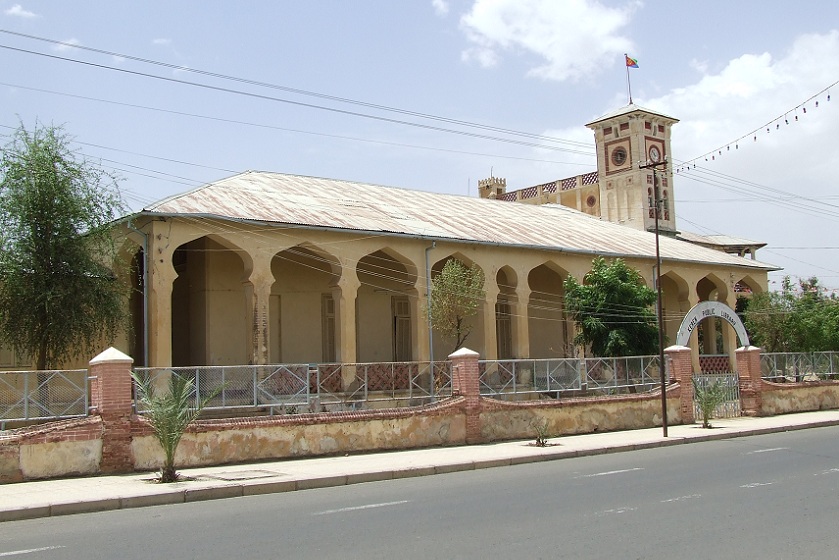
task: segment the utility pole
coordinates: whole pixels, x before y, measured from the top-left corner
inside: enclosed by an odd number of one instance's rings
[[[655,279],[657,294],[657,318],[659,353],[660,385],[661,392],[663,437],[668,437],[667,399],[666,394],[666,371],[664,357],[663,313],[661,279],[660,237],[659,224],[661,209],[661,201],[656,167],[668,165],[666,156],[660,162],[648,162],[643,165],[639,165],[639,169],[651,168],[653,172],[654,210],[656,259]]]

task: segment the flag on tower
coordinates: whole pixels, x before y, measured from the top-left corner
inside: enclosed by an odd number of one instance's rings
[[[625,62],[627,67],[630,68],[639,68],[638,62],[637,59],[630,58],[628,55],[625,55]]]

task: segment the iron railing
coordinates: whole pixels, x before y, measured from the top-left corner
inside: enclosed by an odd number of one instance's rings
[[[320,412],[421,405],[451,395],[451,368],[449,362],[401,362],[397,363],[315,364],[295,364],[240,366],[213,366],[154,368],[135,368],[135,374],[150,380],[155,387],[165,388],[170,375],[180,375],[193,381],[193,396],[196,403],[208,395],[218,392],[207,404],[206,409],[250,408],[263,410],[269,414],[281,413]],[[135,390],[135,409],[140,413],[146,411]]]
[[[723,401],[715,407],[712,416],[714,418],[728,418],[739,417],[741,414],[741,408],[739,384],[739,375],[735,373],[693,374],[693,380],[696,386],[702,390],[717,384],[723,389]],[[694,417],[699,420],[702,416],[700,407],[694,394]]]
[[[826,379],[834,378],[839,375],[839,352],[815,352],[811,353],[761,353],[761,375],[763,379],[776,382],[800,382],[805,380]]]
[[[43,371],[17,371],[0,373],[0,429],[6,429],[7,423],[24,421],[29,422],[62,419],[85,416],[89,413],[89,380],[87,370],[45,370]]]
[[[648,392],[659,386],[659,356],[640,356],[636,357],[578,359],[570,358],[527,360],[479,360],[480,389],[481,395],[499,398],[516,398],[512,396],[538,393],[556,396],[579,394],[614,394]]]

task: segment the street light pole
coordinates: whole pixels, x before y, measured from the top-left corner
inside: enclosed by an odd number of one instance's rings
[[[659,224],[661,208],[661,201],[656,170],[658,166],[666,166],[667,162],[666,158],[661,161],[638,165],[640,169],[652,168],[653,174],[655,241],[656,264],[655,273],[655,279],[657,294],[657,316],[659,359],[663,438],[668,436],[667,398],[666,393],[666,371],[664,357],[663,313],[661,279],[660,235]]]

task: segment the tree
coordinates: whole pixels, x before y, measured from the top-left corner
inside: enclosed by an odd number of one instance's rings
[[[77,156],[69,148],[70,140],[60,127],[37,125],[32,133],[21,125],[3,150],[0,165],[0,339],[22,354],[32,356],[38,370],[50,368],[80,355],[91,355],[99,344],[113,339],[118,331],[127,325],[126,302],[127,287],[118,279],[122,270],[116,264],[116,253],[109,225],[122,211],[123,207],[115,178]]]
[[[710,421],[717,407],[725,401],[727,396],[727,389],[721,380],[717,379],[712,381],[700,382],[693,376],[692,381],[694,392],[694,399],[698,404],[702,417],[703,428],[709,429],[712,428]]]
[[[467,320],[477,314],[478,307],[485,297],[483,287],[485,278],[482,269],[474,265],[468,268],[458,260],[450,258],[445,264],[440,274],[435,277],[432,283],[431,300],[428,312],[428,318],[433,328],[437,330],[444,336],[455,340],[454,352],[462,347],[473,327]]]
[[[576,323],[578,332],[574,342],[581,345],[590,345],[593,355],[608,357],[654,354],[658,349],[658,331],[655,315],[651,307],[656,301],[656,292],[647,286],[638,271],[629,267],[621,258],[609,263],[602,257],[596,257],[593,261],[591,271],[586,274],[581,285],[573,276],[567,277],[564,283],[567,310]]]
[[[785,277],[782,283],[781,291],[757,294],[752,297],[745,309],[745,324],[753,343],[767,352],[807,352],[839,350],[839,336],[836,329],[839,325],[839,301],[834,297],[826,297],[816,277],[800,281],[798,286],[794,287],[789,277]]]
[[[170,374],[168,391],[156,391],[152,377],[143,378],[136,374],[132,373],[141,400],[146,410],[144,414],[152,428],[155,439],[159,442],[164,453],[164,462],[161,468],[160,482],[165,483],[175,482],[180,478],[175,468],[175,454],[185,431],[191,423],[195,421],[203,408],[220,393],[223,387],[219,387],[210,393],[198,399],[192,407],[195,396],[194,383],[192,379],[175,374]]]

